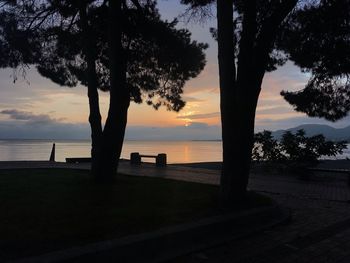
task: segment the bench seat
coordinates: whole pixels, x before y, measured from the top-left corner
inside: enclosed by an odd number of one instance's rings
[[[167,162],[167,158],[165,153],[161,153],[157,155],[151,155],[141,154],[137,152],[134,152],[130,154],[130,163],[133,165],[140,165],[141,163],[141,159],[144,158],[155,158],[156,164],[156,166],[166,166]]]

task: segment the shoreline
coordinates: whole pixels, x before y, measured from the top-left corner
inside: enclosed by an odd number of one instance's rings
[[[318,164],[317,165],[318,168],[331,169],[349,169],[350,171],[350,160],[348,159],[335,159],[337,160],[329,159],[323,159],[325,160],[320,160]],[[221,168],[222,162],[195,162],[193,163],[178,163],[168,164],[171,165],[175,165],[194,168],[208,169],[213,170],[220,170]]]
[[[47,160],[15,160],[13,161],[0,161],[0,168],[4,169],[6,167],[16,167],[20,168],[24,167],[31,166],[31,164],[35,166],[37,165],[47,167],[84,167],[84,169],[88,169],[91,163],[71,164],[67,163],[58,161],[59,162],[51,162]],[[198,169],[203,169],[216,171],[220,171],[222,167],[222,162],[212,161],[212,162],[209,161],[205,162],[181,163],[171,163],[166,166],[171,167],[184,167]],[[326,160],[322,160],[317,164],[316,168],[329,169],[339,169],[350,170],[350,159],[344,159],[332,160],[328,159]],[[129,160],[125,159],[121,159],[121,164],[122,162],[124,167]],[[154,163],[145,162],[145,164],[153,166]],[[274,165],[272,162],[270,165]],[[252,167],[254,170],[254,165]]]

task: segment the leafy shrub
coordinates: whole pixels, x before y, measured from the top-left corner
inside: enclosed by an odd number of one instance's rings
[[[335,156],[342,153],[347,147],[345,141],[335,142],[326,140],[324,136],[321,134],[309,137],[305,137],[305,130],[299,130],[294,134],[289,131],[284,133],[280,141],[273,138],[271,131],[265,131],[255,134],[255,143],[252,152],[252,159],[258,161],[289,161],[301,163],[315,162],[322,156]]]
[[[272,133],[273,132],[264,130],[263,132],[257,133],[254,136],[254,141],[255,141],[252,153],[253,159],[257,161],[279,161],[284,159],[284,155],[281,153],[282,151],[280,143],[272,137]]]

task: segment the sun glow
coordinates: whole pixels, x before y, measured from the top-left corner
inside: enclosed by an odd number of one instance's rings
[[[186,122],[184,126],[187,127],[189,127],[191,124],[191,120],[187,119],[189,120],[186,120]]]

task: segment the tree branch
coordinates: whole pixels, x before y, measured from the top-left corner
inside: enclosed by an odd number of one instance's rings
[[[266,65],[269,54],[271,51],[278,29],[284,20],[288,15],[295,7],[298,1],[299,0],[284,0],[278,5],[270,17],[266,18],[263,22],[260,32],[257,37],[255,52],[257,55],[256,62],[262,72],[261,73],[262,75],[265,71]]]
[[[79,12],[80,11],[76,11],[76,12],[72,17],[70,22],[67,28],[68,31],[70,31],[74,23],[74,21],[77,16]]]
[[[27,29],[28,30],[30,30],[34,23],[37,22],[38,19],[42,19],[35,25],[35,28],[41,27],[40,26],[48,17],[54,13],[54,12],[53,8],[50,8],[50,7],[43,10],[38,13],[33,17],[32,17],[31,21],[28,26]],[[44,14],[46,15],[43,15]]]
[[[140,4],[138,0],[131,0],[131,1],[135,6],[138,10],[142,10],[142,6]]]

